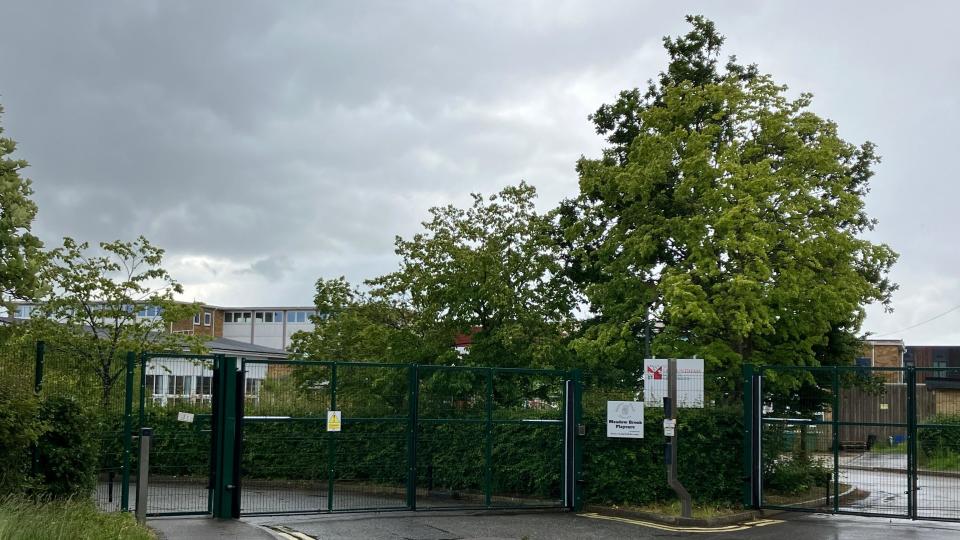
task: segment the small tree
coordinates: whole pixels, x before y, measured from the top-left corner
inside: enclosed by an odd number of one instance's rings
[[[128,351],[153,351],[195,349],[201,348],[201,338],[170,333],[171,322],[191,318],[200,306],[176,302],[173,295],[183,292],[182,286],[161,266],[164,252],[142,236],[132,242],[118,241],[100,244],[99,253],[91,254],[89,244],[65,238],[62,246],[51,253],[51,264],[47,267],[46,276],[52,286],[51,292],[41,302],[31,320],[33,337],[45,337],[51,344],[69,351],[78,361],[75,367],[84,372],[93,373],[100,382],[102,401],[107,402],[114,385],[124,372],[123,355]],[[140,316],[148,309],[153,316]]]
[[[14,140],[2,136],[4,128],[0,124],[0,310],[11,313],[11,300],[31,300],[41,293],[42,287],[40,272],[44,259],[41,241],[29,231],[37,212],[37,205],[29,198],[33,193],[30,180],[20,176],[20,171],[29,166],[26,161],[9,157],[17,148]],[[0,105],[0,115],[4,111]]]

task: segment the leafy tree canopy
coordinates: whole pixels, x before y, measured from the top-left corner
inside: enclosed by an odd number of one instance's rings
[[[27,161],[10,157],[17,148],[14,140],[2,136],[4,128],[0,124],[0,309],[11,312],[11,300],[31,300],[42,292],[42,283],[39,277],[44,258],[40,240],[30,232],[32,224],[37,212],[37,206],[30,198],[33,193],[30,180],[20,176],[20,171],[28,166]],[[0,105],[0,115],[4,111]]]
[[[124,356],[128,351],[141,352],[190,349],[199,350],[202,346],[200,338],[169,332],[171,323],[192,318],[200,306],[175,302],[174,295],[183,292],[182,286],[162,267],[164,251],[141,236],[133,242],[118,241],[100,244],[98,251],[92,250],[88,243],[65,238],[62,246],[50,252],[50,263],[45,270],[45,279],[53,286],[39,304],[31,318],[26,339],[45,339],[50,347],[68,352],[77,359],[76,367],[83,373],[92,374],[101,382],[104,401],[108,398],[113,386],[121,377],[125,370]]]
[[[851,362],[866,303],[879,302],[888,307],[895,287],[886,277],[897,256],[887,245],[870,243],[861,236],[875,224],[866,213],[863,200],[878,157],[872,142],[855,145],[840,138],[836,124],[810,111],[811,94],[788,97],[787,88],[752,66],[738,66],[734,57],[721,69],[719,53],[724,40],[708,19],[688,16],[692,29],[686,36],[663,39],[670,60],[666,71],[643,92],[636,89],[622,92],[615,103],[602,106],[591,118],[611,145],[599,159],[582,159],[578,162],[580,197],[565,203],[556,211],[570,255],[566,272],[582,286],[595,316],[572,346],[591,365],[636,373],[643,359],[642,338],[649,317],[657,329],[652,350],[659,356],[703,356],[712,368],[736,373],[742,363],[814,365]]]
[[[536,189],[523,182],[487,197],[473,193],[473,203],[467,210],[449,206],[431,208],[432,219],[423,223],[425,230],[408,240],[397,237],[396,252],[401,258],[400,270],[371,281],[376,295],[391,295],[407,298],[422,328],[436,328],[450,346],[456,334],[471,334],[473,344],[462,362],[477,365],[502,366],[555,366],[566,361],[563,338],[567,334],[574,302],[572,283],[563,273],[559,249],[550,236],[550,218],[537,212],[534,206]]]
[[[436,357],[449,352],[449,344],[430,347],[432,341],[416,324],[415,314],[409,306],[395,298],[382,296],[372,296],[353,287],[342,277],[334,279],[317,279],[314,302],[318,312],[313,321],[315,326],[312,332],[298,332],[292,336],[291,350],[298,356],[316,360],[364,361],[398,363],[433,363]]]

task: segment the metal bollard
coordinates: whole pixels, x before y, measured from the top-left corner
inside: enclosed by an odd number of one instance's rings
[[[136,506],[136,519],[138,523],[144,524],[146,520],[149,467],[149,458],[152,433],[152,428],[141,428],[139,440],[140,450],[137,477]]]

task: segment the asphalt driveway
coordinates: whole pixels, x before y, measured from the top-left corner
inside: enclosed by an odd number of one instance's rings
[[[246,518],[247,522],[269,527],[282,539],[299,538],[393,540],[523,539],[538,540],[693,537],[700,539],[727,539],[782,540],[787,539],[876,540],[886,538],[943,540],[960,538],[960,524],[821,515],[783,514],[743,525],[707,530],[683,527],[671,527],[634,520],[557,512],[526,512],[512,513],[466,512],[411,512]]]

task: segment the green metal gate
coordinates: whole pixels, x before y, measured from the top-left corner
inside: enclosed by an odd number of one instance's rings
[[[746,443],[745,460],[745,503],[755,507],[784,510],[921,519],[960,520],[960,397],[935,381],[960,379],[960,373],[945,374],[946,369],[854,366],[836,367],[746,366],[744,370]]]
[[[236,485],[239,514],[256,514],[482,508],[572,508],[577,500],[575,426],[579,409],[579,387],[571,371],[433,366],[398,364],[272,360],[244,360],[241,373],[243,396],[238,396],[239,468]],[[327,411],[337,412],[341,430],[334,432],[328,424]]]
[[[226,359],[219,355],[170,354],[141,354],[138,373],[140,390],[136,424],[139,428],[150,427],[153,431],[150,454],[147,505],[147,516],[210,514],[213,510],[213,480],[216,476],[215,466],[218,460],[217,427],[218,410],[225,392],[222,375],[226,370]],[[129,493],[136,493],[137,451],[133,451],[130,458]],[[128,446],[136,446],[136,434],[141,431],[130,429]],[[129,508],[135,508],[139,501],[130,500]],[[128,396],[132,394],[128,381]]]

